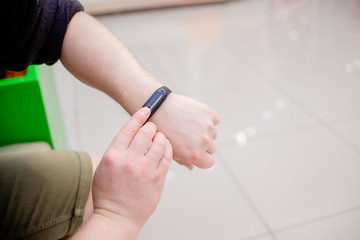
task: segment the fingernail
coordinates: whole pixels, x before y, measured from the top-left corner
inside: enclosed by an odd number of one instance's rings
[[[146,115],[149,115],[150,113],[150,109],[148,107],[144,107],[139,111],[142,113]]]

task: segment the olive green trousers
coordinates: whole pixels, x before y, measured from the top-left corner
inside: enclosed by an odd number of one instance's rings
[[[46,149],[37,150],[31,148],[24,151],[21,150],[17,151],[15,146],[15,150],[0,152],[0,239],[35,239],[39,240],[44,239],[49,240],[62,238],[75,232],[80,226],[83,220],[84,208],[89,195],[92,178],[92,165],[91,160],[88,154],[83,152],[65,151],[54,151]]]

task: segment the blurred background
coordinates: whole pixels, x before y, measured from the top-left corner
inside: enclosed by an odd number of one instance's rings
[[[347,240],[360,240],[360,0],[237,0],[192,6],[155,9],[144,11],[143,7],[124,10],[117,5],[119,14],[105,15],[106,9],[101,13],[92,12],[96,17],[125,43],[147,70],[174,91],[206,103],[217,111],[221,120],[218,130],[216,165],[211,169],[190,171],[174,162],[169,172],[162,199],[157,210],[140,234],[139,240]],[[116,103],[104,94],[84,85],[71,76],[58,62],[55,66],[55,75],[70,148],[102,155],[116,133],[129,118],[126,112]],[[100,0],[82,0],[90,12],[102,7]]]

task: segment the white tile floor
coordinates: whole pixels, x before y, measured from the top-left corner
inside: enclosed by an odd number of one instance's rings
[[[210,170],[195,170],[191,172],[175,164],[171,167],[161,202],[156,212],[144,228],[139,239],[174,240],[276,240],[360,240],[360,0],[297,0],[291,1],[241,0],[223,4],[145,12],[103,17],[98,19],[123,40],[148,70],[175,91],[203,101],[217,110],[221,118],[216,166]],[[71,148],[102,154],[115,134],[128,118],[127,114],[108,97],[77,82],[60,64],[55,64],[55,73]]]

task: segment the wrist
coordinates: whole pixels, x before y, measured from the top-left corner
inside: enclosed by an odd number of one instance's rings
[[[155,80],[153,81],[148,81],[148,83],[141,86],[142,87],[132,88],[135,89],[130,91],[132,92],[129,92],[127,98],[131,101],[128,101],[128,103],[125,108],[127,112],[131,115],[133,115],[137,110],[141,108],[144,104],[155,91],[163,85]]]
[[[107,232],[112,233],[109,235],[114,236],[119,236],[119,239],[124,239],[135,240],[142,227],[138,224],[130,219],[112,212],[106,210],[100,209],[94,209],[94,210],[93,214],[91,218],[95,218],[103,223],[104,224],[101,225],[105,227]]]
[[[150,119],[161,106],[165,101],[172,91],[167,87],[165,86],[161,86],[163,87],[158,88],[149,98],[143,106],[149,108],[151,112],[149,117]]]
[[[168,95],[166,99],[159,110],[152,116],[151,121],[157,125],[159,131],[164,132],[162,133],[167,133],[167,129],[171,128],[171,126],[175,123],[177,114],[174,114],[174,108],[175,108],[181,112],[181,108],[177,108],[176,104],[178,96],[180,96],[173,92],[172,93]],[[171,136],[167,136],[168,139]],[[180,114],[182,113],[178,112],[176,112]]]

